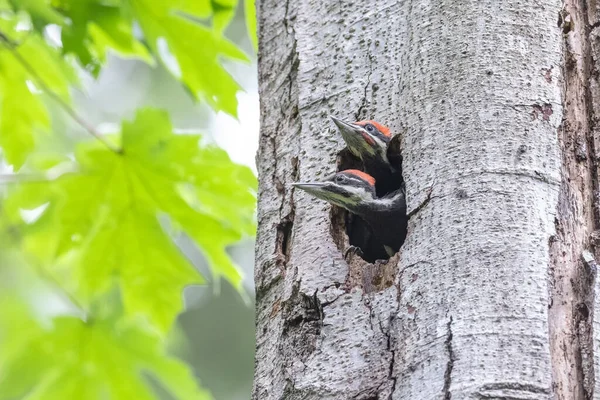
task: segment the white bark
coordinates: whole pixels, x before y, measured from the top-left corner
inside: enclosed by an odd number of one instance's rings
[[[259,0],[259,70],[262,132],[258,159],[260,184],[256,274],[257,292],[257,345],[254,399],[509,399],[590,398],[595,381],[592,324],[595,306],[590,274],[580,257],[589,246],[588,237],[595,228],[592,193],[597,189],[596,154],[589,124],[593,93],[586,90],[593,67],[588,44],[577,53],[577,39],[587,43],[589,20],[584,21],[581,30],[563,35],[564,23],[556,24],[563,4],[556,0],[519,1],[381,0],[367,2],[296,0]],[[382,267],[342,257],[347,244],[341,232],[339,214],[330,213],[330,206],[290,187],[292,181],[316,179],[335,171],[335,159],[344,144],[327,117],[331,114],[351,119],[372,118],[389,125],[395,133],[403,133],[404,172],[410,217],[408,237],[398,256]],[[578,134],[586,144],[583,165],[572,148]],[[563,61],[573,52],[581,68],[564,69]],[[567,122],[585,121],[580,130],[562,126],[563,112]],[[566,8],[583,15],[583,3],[572,1]],[[575,312],[583,303],[592,317]]]
[[[562,118],[560,75],[562,37],[556,22],[561,3],[553,0],[531,2],[511,1],[482,1],[465,3],[450,1],[419,2],[406,9],[411,21],[400,79],[403,84],[401,111],[408,129],[404,152],[409,209],[416,207],[431,189],[430,201],[409,223],[409,234],[401,256],[399,351],[396,372],[401,382],[393,397],[398,399],[465,398],[495,398],[548,399],[551,389],[551,373],[548,331],[548,241],[553,232],[560,177],[557,130]],[[545,78],[544,69],[555,71],[552,82]]]

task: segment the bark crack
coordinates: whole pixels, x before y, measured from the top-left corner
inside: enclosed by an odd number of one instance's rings
[[[578,362],[582,371],[583,379],[583,388],[585,399],[592,399],[594,394],[595,376],[593,338],[593,318],[592,313],[594,309],[595,293],[594,289],[596,280],[597,265],[592,253],[586,250],[582,254],[581,259],[583,268],[581,268],[580,273],[581,278],[580,282],[581,300],[575,307],[574,318],[576,333],[577,344],[579,348]]]
[[[392,400],[394,391],[395,391],[398,377],[394,376],[394,368],[396,360],[396,351],[394,343],[393,328],[395,321],[395,314],[398,312],[399,306],[397,302],[389,318],[387,328],[380,319],[377,324],[379,330],[386,340],[386,351],[390,354],[388,374],[387,379],[381,382],[375,390],[376,394],[375,394],[374,400],[383,399],[382,395],[388,394],[385,400]],[[369,309],[369,319],[371,330],[375,331],[373,320],[376,316],[368,298],[364,302],[365,306]]]
[[[484,384],[475,394],[477,399],[498,399],[500,398],[508,400],[524,400],[533,399],[532,394],[538,399],[540,394],[545,397],[550,394],[548,388],[526,383],[516,382],[496,382],[494,383]]]
[[[316,349],[317,345],[317,340],[321,333],[323,327],[324,315],[323,305],[319,299],[316,291],[311,295],[300,292],[301,280],[293,287],[291,296],[283,304],[283,316],[284,320],[282,332],[282,347],[280,347],[280,351],[287,359],[301,361],[303,364]],[[326,305],[328,305],[338,299],[334,299]],[[283,347],[283,343],[288,344]]]
[[[279,204],[279,222],[276,229],[276,250],[275,261],[282,274],[285,274],[286,267],[289,260],[291,247],[291,240],[295,215],[295,205],[293,195],[293,190],[286,190],[287,179],[279,177],[279,167],[280,158],[278,150],[279,148],[278,138],[282,135],[284,130],[283,125],[294,126],[294,122],[298,122],[298,110],[297,101],[294,97],[294,85],[298,72],[299,60],[296,48],[295,32],[292,26],[292,34],[294,38],[290,51],[286,59],[290,61],[290,70],[278,89],[283,87],[286,81],[288,82],[287,95],[287,103],[288,107],[281,110],[283,118],[278,119],[275,129],[269,136],[270,149],[272,153],[273,166],[273,170],[271,178],[275,189],[281,200]],[[290,174],[290,179],[295,182],[298,179],[299,171],[299,158],[296,156],[290,158],[291,167]],[[289,16],[289,0],[287,0],[285,8],[285,15],[283,23],[288,30],[288,21],[293,20],[293,16]],[[289,212],[285,215],[281,215],[284,211],[285,207],[289,202]]]
[[[288,18],[289,10],[290,0],[286,0],[285,7],[285,11],[284,16],[283,23],[286,28],[288,28]]]
[[[407,219],[409,219],[409,220],[415,215],[421,211],[430,201],[432,199],[433,185],[432,186],[428,188],[426,198],[415,208],[410,211],[407,215]]]
[[[596,25],[590,23],[588,11],[589,5],[587,0],[579,0],[583,2],[582,15],[585,24],[588,28],[584,28],[586,43],[583,44],[585,52],[581,55],[582,59],[582,77],[584,81],[586,113],[588,128],[584,133],[588,143],[589,155],[589,168],[592,179],[592,189],[595,194],[600,190],[597,159],[598,144],[598,140],[595,123],[596,117],[594,107],[594,101],[598,101],[597,92],[593,93],[591,87],[593,81],[597,81],[597,75],[598,71],[594,64],[599,61],[594,59],[594,50],[591,45],[594,41],[591,34]],[[600,219],[599,210],[595,210],[594,217],[594,229],[600,228]]]
[[[344,89],[329,93],[322,96],[318,98],[310,100],[307,103],[300,106],[300,110],[304,110],[309,108],[316,104],[317,104],[328,101],[329,100],[340,95],[346,95],[348,90],[344,88]]]
[[[520,170],[516,169],[510,171],[504,170],[494,169],[496,170],[483,170],[463,173],[460,177],[462,178],[470,176],[473,176],[485,174],[503,175],[510,176],[520,176],[540,181],[540,182],[554,184],[558,185],[560,182],[553,177],[536,170]]]
[[[371,84],[371,80],[373,71],[372,60],[372,56],[370,52],[368,54],[369,61],[368,63],[369,67],[369,71],[367,77],[367,82],[364,87],[363,97],[361,101],[361,104],[356,114],[355,115],[355,120],[359,121],[358,120],[362,119],[361,115],[366,107],[368,102],[367,95],[368,89]]]
[[[391,353],[391,357],[389,366],[389,370],[388,379],[392,381],[392,386],[387,400],[392,400],[395,391],[398,377],[394,376],[394,368],[395,364],[396,352],[392,342],[392,336],[390,331],[384,333],[387,339],[387,350]],[[390,322],[390,327],[392,326],[393,320],[392,316]]]
[[[444,376],[444,384],[442,392],[444,400],[451,400],[452,396],[451,394],[452,372],[454,364],[455,358],[452,343],[453,335],[452,330],[452,326],[453,318],[451,315],[447,324],[447,328],[445,344],[448,359]]]

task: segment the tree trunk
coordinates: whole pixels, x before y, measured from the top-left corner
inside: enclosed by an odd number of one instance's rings
[[[262,128],[258,163],[260,183],[256,256],[257,346],[253,399],[587,399],[600,399],[600,317],[596,317],[594,246],[598,240],[598,172],[600,89],[597,62],[600,56],[600,24],[595,4],[579,0],[496,1],[406,0],[379,0],[367,2],[294,0],[259,0],[259,74]],[[344,143],[327,116],[331,114],[348,119],[377,119],[402,136],[403,169],[410,217],[407,238],[398,255],[385,264],[369,264],[352,255],[343,257],[348,245],[341,211],[291,188],[292,181],[317,179],[335,171]]]

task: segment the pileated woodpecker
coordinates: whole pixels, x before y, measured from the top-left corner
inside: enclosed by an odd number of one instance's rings
[[[323,181],[302,183],[295,183],[294,186],[305,191],[314,196],[337,206],[343,207],[351,213],[359,216],[365,221],[383,253],[378,254],[378,258],[388,258],[397,252],[405,239],[407,222],[405,194],[403,189],[399,189],[382,197],[377,197],[375,189],[375,179],[367,173],[357,170],[344,170]]]
[[[390,131],[387,127],[382,125],[375,121],[369,120],[350,123],[343,121],[335,117],[330,116],[338,128],[351,153],[360,159],[363,163],[365,171],[376,179],[378,183],[376,189],[377,196],[382,196],[399,188],[402,182],[401,157],[399,154],[390,154],[388,148],[392,139]]]

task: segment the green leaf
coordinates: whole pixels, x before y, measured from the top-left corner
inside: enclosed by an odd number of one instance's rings
[[[147,49],[152,51],[185,86],[195,99],[203,99],[217,111],[223,111],[235,116],[237,112],[236,94],[240,87],[221,64],[223,57],[235,60],[248,61],[247,56],[236,46],[224,37],[223,33],[235,14],[237,0],[131,0],[124,2],[100,0],[15,0],[10,0],[16,9],[30,12],[36,30],[41,34],[47,25],[52,23],[61,25],[62,51],[66,54],[75,54],[81,65],[97,77],[108,52],[112,50],[125,57],[138,58],[152,64],[154,59]],[[135,20],[143,30],[145,46],[132,34]]]
[[[201,18],[206,18],[210,17],[213,11],[213,7],[210,0],[174,0],[169,2],[169,6],[174,10],[187,14],[194,17]]]
[[[41,152],[32,153],[28,159],[28,163],[34,170],[39,171],[45,171],[53,168],[59,165],[64,164],[70,164],[71,161],[67,154],[52,153],[52,152],[47,153],[39,151]]]
[[[241,88],[225,70],[220,63],[220,56],[238,60],[247,60],[245,54],[232,43],[221,36],[220,32],[195,22],[177,12],[178,10],[168,0],[131,0],[134,12],[144,32],[148,44],[154,53],[161,55],[161,59],[171,71],[177,77],[186,85],[192,95],[197,98],[202,98],[216,110],[221,110],[235,116],[237,111],[236,93]],[[180,3],[183,12],[190,13],[195,10],[204,14],[205,6],[191,7],[189,0]],[[176,61],[177,65],[166,55],[169,51]],[[203,14],[191,16],[206,16]]]
[[[66,102],[70,102],[70,86],[78,84],[78,77],[76,72],[72,66],[66,61],[57,50],[51,47],[38,35],[32,33],[16,50],[35,73],[35,77],[31,75],[31,71],[27,70],[29,74],[28,78],[37,88],[39,92],[42,88],[39,85],[41,80],[46,87]]]
[[[121,9],[114,7],[98,6],[94,12],[94,19],[89,21],[88,26],[88,32],[93,43],[93,47],[97,56],[102,63],[106,60],[106,55],[109,50],[113,50],[123,57],[141,59],[149,64],[153,64],[154,60],[145,46],[134,37],[132,22],[130,19],[124,17]]]
[[[138,114],[134,122],[123,123],[122,138],[123,153],[117,154],[96,142],[79,146],[76,156],[81,172],[63,176],[54,182],[26,183],[12,189],[3,207],[5,226],[19,226],[22,231],[24,249],[53,266],[53,274],[68,290],[87,302],[108,290],[116,281],[121,286],[126,312],[130,314],[144,313],[163,332],[168,330],[183,305],[180,294],[186,285],[201,283],[202,279],[180,252],[159,222],[162,217],[174,231],[183,231],[193,238],[202,250],[216,275],[224,277],[239,289],[242,277],[224,249],[246,235],[253,234],[256,181],[249,169],[233,164],[222,150],[211,147],[199,147],[199,135],[175,135],[166,113],[153,110],[142,110]],[[34,209],[44,205],[48,205],[41,217],[33,223],[24,224],[20,209]]]
[[[258,51],[257,23],[257,18],[256,11],[255,0],[244,0],[244,4],[246,23],[247,28],[249,36],[255,51]]]
[[[128,400],[133,399],[159,399],[158,395],[150,390],[147,377],[150,376],[177,399],[211,399],[211,395],[198,386],[189,368],[181,361],[165,354],[160,338],[147,332],[130,321],[121,320],[93,321],[85,322],[75,317],[61,317],[53,319],[53,328],[38,335],[13,352],[6,363],[5,373],[0,380],[0,399],[23,398],[27,400],[100,399]]]
[[[235,15],[238,0],[212,0],[212,5],[214,13],[213,20],[213,29],[223,35],[223,33]]]
[[[50,118],[43,100],[43,94],[40,90],[41,83],[51,90],[65,102],[70,102],[69,85],[77,82],[77,78],[71,66],[60,57],[56,50],[50,47],[36,34],[31,34],[17,48],[0,47],[0,146],[8,164],[12,165],[18,170],[35,147],[36,141],[40,134],[48,131],[50,127]],[[31,71],[36,71],[34,76]]]
[[[3,285],[0,297],[0,376],[3,374],[2,367],[12,355],[16,349],[22,348],[30,339],[39,335],[43,331],[38,322],[33,317],[33,311],[30,305],[23,301],[24,300],[7,285]],[[0,265],[5,269],[9,267],[6,265],[1,265],[5,260],[1,260]],[[2,277],[6,279],[8,274],[2,274]]]
[[[38,131],[49,127],[50,123],[48,113],[39,98],[30,91],[26,84],[27,73],[7,50],[0,50],[0,145],[7,163],[19,169],[23,164],[28,154],[33,150],[35,142],[34,137]]]
[[[74,53],[82,65],[94,74],[98,74],[105,59],[108,50],[112,49],[122,56],[140,59],[150,63],[152,59],[147,50],[133,35],[133,21],[131,15],[120,2],[97,0],[61,0],[60,5],[62,13],[69,18],[70,24],[62,28],[61,35],[64,53]]]
[[[16,10],[22,10],[28,12],[32,19],[33,23],[38,29],[41,32],[43,28],[48,24],[64,25],[65,21],[64,17],[52,7],[51,0],[9,0],[10,2]]]

